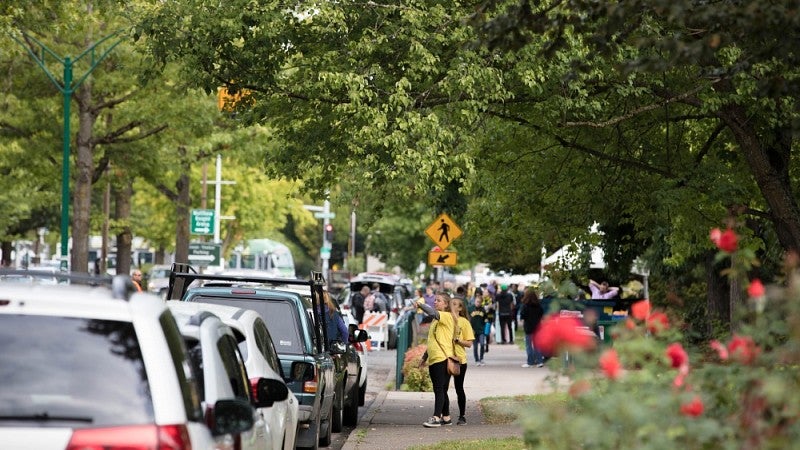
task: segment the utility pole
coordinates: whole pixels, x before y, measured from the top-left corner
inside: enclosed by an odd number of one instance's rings
[[[214,181],[208,181],[208,183],[215,185],[214,235],[213,242],[216,244],[221,244],[220,229],[220,219],[230,220],[234,220],[236,216],[221,216],[221,188],[223,184],[228,185],[235,184],[235,181],[222,181],[222,162],[221,155],[218,154],[216,160],[216,175]],[[223,268],[226,264],[220,256],[220,263]]]
[[[95,49],[104,42],[119,35],[124,30],[118,30],[95,43],[85,50],[73,60],[68,56],[62,58],[33,37],[26,33],[22,33],[26,38],[33,42],[39,47],[37,53],[16,36],[12,34],[11,38],[22,46],[42,69],[56,87],[63,95],[63,123],[62,146],[62,176],[61,229],[61,256],[60,267],[61,271],[67,271],[68,263],[69,213],[70,149],[70,107],[72,94],[86,79],[90,74],[122,40],[121,38],[110,44],[109,48],[99,56],[95,56]],[[87,56],[91,57],[90,67],[77,81],[73,83],[73,65]],[[46,65],[46,54],[63,66],[63,78],[61,84],[49,70]]]

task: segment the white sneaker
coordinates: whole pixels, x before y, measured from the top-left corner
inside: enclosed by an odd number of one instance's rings
[[[526,363],[526,364],[521,365],[522,368],[528,368],[533,367],[533,366]]]
[[[536,366],[539,368],[545,367],[544,366],[544,364],[542,363],[540,363]]]

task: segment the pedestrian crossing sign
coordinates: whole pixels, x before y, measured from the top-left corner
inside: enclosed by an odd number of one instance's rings
[[[462,235],[462,231],[446,213],[442,213],[436,220],[427,227],[425,231],[426,235],[442,250],[445,250],[452,242]]]
[[[430,251],[428,255],[428,265],[433,266],[453,266],[457,265],[458,261],[457,256],[457,252],[453,251]]]

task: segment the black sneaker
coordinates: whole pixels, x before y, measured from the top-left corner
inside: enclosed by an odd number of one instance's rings
[[[423,426],[429,428],[440,427],[442,424],[442,420],[435,416],[431,416],[424,424],[423,422]]]
[[[444,417],[441,421],[441,424],[444,425],[452,425],[452,423],[453,423],[451,419],[444,419]]]
[[[457,421],[457,425],[466,425],[467,423],[467,422],[464,416],[460,416]]]

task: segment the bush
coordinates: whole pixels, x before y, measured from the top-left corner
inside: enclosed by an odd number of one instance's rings
[[[427,364],[421,360],[427,349],[427,345],[418,345],[407,350],[404,357],[404,361],[402,371],[404,378],[404,382],[400,389],[405,391],[424,392],[432,392],[432,384],[429,376]]]
[[[738,248],[731,229],[721,234],[718,230],[711,237],[720,250],[719,258],[732,258],[727,273],[747,289],[748,301],[736,320],[737,328],[724,342],[712,341],[688,348],[683,347],[682,325],[663,311],[651,310],[648,299],[634,304],[631,318],[615,327],[614,347],[595,350],[587,346],[581,353],[565,336],[566,329],[563,325],[550,336],[557,351],[569,345],[573,363],[565,373],[572,378],[567,403],[526,410],[521,419],[528,448],[565,449],[583,448],[600,449],[737,449],[790,448],[800,441],[800,284],[797,255],[787,256],[785,285],[765,288],[758,279],[748,280],[747,274],[757,263],[751,251]]]

